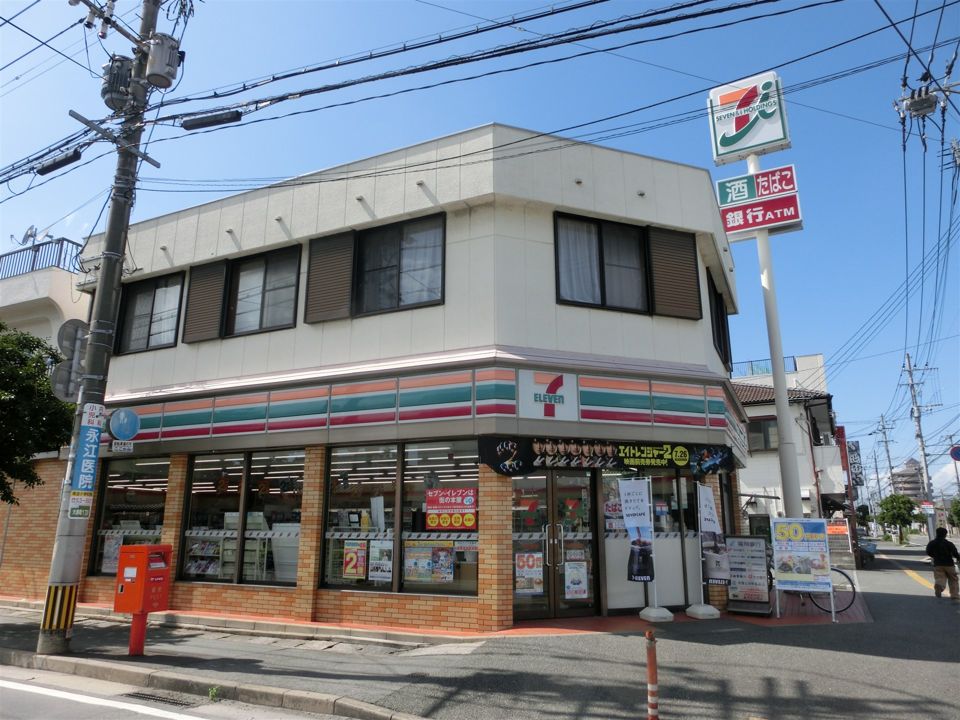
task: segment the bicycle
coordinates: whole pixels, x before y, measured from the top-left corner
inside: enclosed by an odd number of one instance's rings
[[[831,566],[831,578],[833,589],[833,611],[838,614],[850,608],[856,599],[857,591],[854,581],[844,570]],[[801,592],[801,605],[805,605],[805,600],[807,596],[817,608],[827,613],[831,612],[830,592]]]

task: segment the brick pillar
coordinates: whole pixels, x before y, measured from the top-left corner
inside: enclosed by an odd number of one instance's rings
[[[744,516],[741,503],[739,479],[738,472],[735,471],[730,474],[731,490],[735,507],[734,506],[733,511],[735,530],[735,534],[741,535],[745,534],[744,527]]]
[[[173,454],[169,456],[168,480],[164,511],[163,526],[160,543],[172,545],[172,559],[173,575],[175,578],[179,555],[181,551],[180,542],[182,530],[189,457],[187,454]]]
[[[313,446],[305,448],[305,460],[301,509],[301,518],[297,573],[296,598],[294,604],[294,615],[298,620],[311,621],[314,617],[321,566],[321,545],[323,521],[324,483],[327,460],[327,450],[325,446]]]
[[[512,541],[512,505],[513,485],[511,477],[499,475],[485,465],[479,465],[479,550],[477,624],[480,631],[492,631],[510,628],[513,623],[513,564]]]
[[[727,585],[707,585],[708,604],[722,611],[726,609],[728,601]],[[708,487],[712,492],[714,501],[716,518],[722,518],[720,479],[718,474],[704,476],[701,482]]]

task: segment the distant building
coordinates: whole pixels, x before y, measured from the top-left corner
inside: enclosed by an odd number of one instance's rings
[[[891,480],[892,488],[894,493],[909,497],[918,503],[923,499],[922,465],[914,458],[910,458],[892,471]]]

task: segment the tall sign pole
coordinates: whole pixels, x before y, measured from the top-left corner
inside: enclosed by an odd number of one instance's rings
[[[791,147],[779,78],[772,72],[768,72],[711,90],[708,103],[714,159],[718,165],[746,159],[749,176],[718,183],[718,201],[725,230],[734,240],[756,238],[773,380],[779,440],[778,450],[784,511],[788,518],[802,518],[803,514],[794,426],[789,408],[772,256],[769,241],[770,227],[779,230],[798,229],[801,221],[794,173],[791,165],[773,178],[760,170],[759,155]]]
[[[148,42],[154,34],[161,0],[143,0],[142,18],[129,87],[129,98],[119,139],[116,171],[100,264],[100,271],[92,311],[73,433],[61,497],[57,529],[37,649],[37,654],[61,654],[69,651],[72,634],[88,520],[96,478],[100,431],[103,427],[106,380],[113,348],[127,230],[134,199],[144,112],[148,93],[147,76]],[[99,13],[101,9],[91,4],[91,11]],[[103,17],[106,26],[111,19]]]

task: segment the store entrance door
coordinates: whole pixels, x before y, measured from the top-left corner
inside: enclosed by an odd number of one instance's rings
[[[590,470],[547,470],[542,474],[514,478],[513,521],[514,588],[514,619],[531,619],[591,615],[597,613],[596,588],[597,549],[593,503],[594,493],[594,473]]]

